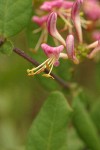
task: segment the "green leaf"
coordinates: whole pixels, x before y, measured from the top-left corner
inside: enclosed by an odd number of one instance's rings
[[[67,139],[68,146],[68,150],[73,150],[74,147],[74,150],[83,150],[85,146],[82,140],[78,137],[77,133],[74,128],[71,128],[69,129],[67,135],[68,133],[68,141]],[[66,148],[66,150],[67,150],[67,149]]]
[[[0,35],[1,35],[5,37],[9,37],[14,35],[21,31],[26,25],[27,27],[27,25],[29,21],[32,9],[32,0],[14,0],[16,1],[12,0],[0,0]]]
[[[88,114],[88,113],[84,107],[84,106],[78,97],[77,96],[74,100],[73,106],[74,110],[73,115],[73,122],[76,129],[78,133],[83,140],[86,144],[91,150],[100,150],[100,143],[96,128],[95,127],[95,126],[92,121],[89,115]]]
[[[100,99],[94,103],[91,110],[91,116],[94,122],[94,123],[99,131],[100,134]]]
[[[46,101],[37,117],[34,121],[30,130],[27,145],[27,150],[66,150],[67,146],[67,127],[71,112],[71,109],[68,104],[64,96],[59,92],[53,92]]]
[[[6,40],[2,46],[0,46],[0,52],[2,52],[4,54],[10,55],[12,53],[13,49],[13,45],[11,41],[7,40],[7,42]]]

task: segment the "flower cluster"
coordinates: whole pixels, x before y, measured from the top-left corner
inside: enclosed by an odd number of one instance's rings
[[[60,58],[73,60],[72,61],[76,64],[80,64],[78,63],[80,62],[82,57],[84,56],[88,58],[93,58],[98,51],[100,51],[100,38],[98,37],[95,42],[92,43],[88,45],[88,44],[83,41],[83,36],[82,27],[83,27],[87,28],[91,22],[90,20],[86,21],[83,17],[80,12],[80,8],[83,4],[83,7],[87,16],[92,16],[89,14],[91,14],[90,10],[87,10],[86,5],[86,1],[83,2],[83,0],[76,0],[75,2],[71,2],[64,0],[50,0],[52,1],[47,1],[43,3],[40,7],[40,10],[48,12],[49,13],[41,17],[34,16],[32,19],[41,27],[49,33],[54,39],[58,40],[61,45],[60,46],[52,47],[45,43],[43,43],[42,42],[41,47],[46,55],[48,57],[46,61],[45,61],[37,67],[36,68],[28,69],[27,71],[29,76],[33,76],[42,72],[46,69],[50,70],[48,74],[43,74],[43,76],[53,78],[51,75],[51,72],[53,68],[53,66],[58,66],[59,64],[59,60]],[[68,33],[65,40],[63,37],[60,33],[57,28],[57,16],[62,18],[64,21],[66,26],[67,32]],[[97,5],[97,1],[95,4],[94,0],[88,0],[90,1],[94,4],[99,7],[99,5]],[[93,19],[95,18],[90,17]],[[46,26],[46,30],[45,28]]]
[[[32,17],[32,21],[37,24],[38,24],[39,28],[32,32],[35,33],[42,31],[41,32],[40,39],[38,40],[38,44],[37,42],[35,49],[34,47],[35,51],[37,51],[39,49],[40,45],[44,40],[45,38],[45,42],[47,42],[48,34],[47,30],[46,29],[46,24],[48,17],[51,12],[56,12],[60,19],[64,22],[64,26],[62,30],[63,31],[67,30],[65,29],[71,30],[72,26],[71,21],[71,11],[73,4],[73,2],[64,0],[49,0],[51,1],[46,1],[38,8],[40,9],[36,11],[37,15]],[[55,40],[54,41],[55,43]]]

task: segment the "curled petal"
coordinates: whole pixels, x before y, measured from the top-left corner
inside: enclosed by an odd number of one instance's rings
[[[76,58],[74,46],[74,36],[72,35],[68,35],[66,41],[66,47],[67,53],[69,58],[72,59],[77,65],[79,62],[77,58]]]
[[[63,0],[55,0],[53,1],[48,1],[43,3],[40,7],[40,9],[46,11],[50,11],[54,8],[57,7],[55,8],[60,8],[62,6]]]
[[[41,26],[45,23],[46,23],[48,16],[49,15],[46,15],[42,17],[34,16],[32,17],[32,21],[36,23],[40,26]]]
[[[65,41],[59,33],[56,27],[57,18],[57,14],[54,12],[52,12],[49,16],[47,20],[47,27],[48,31],[50,34],[51,35],[58,40],[65,46],[66,46],[66,45]]]
[[[80,18],[79,11],[80,5],[82,4],[83,0],[76,0],[74,4],[73,5],[71,15],[72,19],[76,29],[78,37],[80,43],[82,43],[83,39],[82,35],[82,31]]]
[[[57,47],[52,47],[44,43],[40,45],[42,46],[41,47],[47,56],[48,57],[52,57],[53,56],[58,59],[61,52],[63,51],[64,47],[65,46],[61,45]]]
[[[50,5],[50,2],[44,2],[40,7],[41,10],[47,11],[51,11],[52,7],[52,5]]]
[[[100,40],[98,40],[98,43],[97,48],[96,46],[88,56],[88,58],[92,59],[100,50]]]
[[[73,2],[69,1],[63,1],[62,7],[66,9],[68,9],[72,8],[73,4]]]

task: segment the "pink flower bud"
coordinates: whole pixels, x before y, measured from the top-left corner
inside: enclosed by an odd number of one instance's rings
[[[82,43],[83,39],[82,35],[82,31],[80,18],[79,11],[80,6],[83,1],[84,0],[76,0],[73,5],[71,14],[73,22],[75,26],[77,32],[78,38],[80,43]]]
[[[73,59],[74,55],[75,57],[74,44],[74,39],[73,35],[68,35],[66,41],[66,47],[67,53],[69,58]]]
[[[74,46],[74,36],[72,35],[68,35],[66,41],[66,48],[68,57],[71,59],[77,64],[79,63],[78,59],[76,58]]]
[[[49,15],[45,15],[42,17],[34,16],[32,17],[32,21],[36,23],[40,26],[41,26],[45,23],[46,23],[48,16]]]
[[[51,35],[58,40],[65,46],[66,46],[66,45],[65,41],[59,33],[56,27],[57,18],[57,14],[54,12],[52,12],[49,16],[47,20],[47,27],[48,31],[50,34]]]

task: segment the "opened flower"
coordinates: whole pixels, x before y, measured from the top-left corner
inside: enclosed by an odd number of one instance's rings
[[[50,75],[53,68],[53,66],[58,66],[59,64],[59,58],[65,58],[66,57],[67,59],[67,54],[61,53],[63,51],[64,47],[65,46],[61,45],[57,47],[52,47],[46,44],[42,44],[41,47],[48,58],[48,59],[41,64],[37,67],[30,70],[28,68],[27,72],[29,76],[33,76],[42,72],[46,69],[50,70],[49,71],[49,73],[47,74],[43,74],[43,76],[52,78],[54,78]]]

